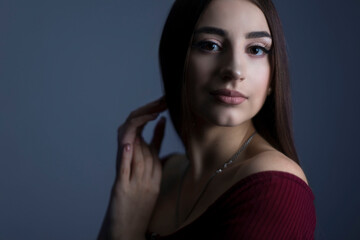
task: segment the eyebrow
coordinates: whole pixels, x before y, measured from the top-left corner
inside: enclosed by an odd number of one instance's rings
[[[213,27],[202,27],[196,30],[195,29],[194,35],[196,35],[202,33],[215,34],[224,37],[228,36],[228,35],[227,31],[224,30],[219,28]],[[254,31],[256,32],[251,32],[247,33],[245,37],[246,39],[259,38],[266,37],[272,39],[271,35],[266,31]]]

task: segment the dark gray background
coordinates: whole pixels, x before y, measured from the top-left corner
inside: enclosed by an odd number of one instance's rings
[[[0,0],[0,239],[95,239],[105,211],[114,174],[116,143],[116,130],[131,110],[160,96],[162,91],[157,54],[161,30],[170,7],[173,1],[159,0],[124,1],[116,0],[57,0]],[[291,66],[296,143],[304,170],[316,197],[317,220],[316,239],[360,239],[359,147],[359,63],[360,51],[359,42],[360,32],[359,23],[360,1],[310,0],[297,1],[275,0],[284,27]],[[161,155],[176,151],[183,151],[180,142],[169,123]],[[145,129],[146,140],[151,137],[153,123]]]

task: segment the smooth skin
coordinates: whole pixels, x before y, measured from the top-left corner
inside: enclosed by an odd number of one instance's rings
[[[270,83],[271,68],[269,58],[265,51],[271,48],[272,42],[271,38],[265,37],[247,38],[248,33],[265,32],[271,34],[266,19],[260,8],[249,2],[242,0],[213,0],[205,10],[198,21],[195,32],[205,28],[222,30],[226,34],[224,35],[209,31],[201,32],[194,35],[193,44],[188,60],[188,76],[190,101],[191,109],[194,114],[196,125],[190,139],[191,145],[188,151],[192,160],[190,170],[193,180],[196,181],[205,175],[209,175],[238,149],[255,130],[251,120],[260,110],[266,99]],[[238,91],[248,97],[245,101],[238,105],[220,104],[209,92],[220,89],[226,89]]]
[[[212,174],[228,160],[250,136],[256,130],[251,120],[259,111],[263,105],[269,93],[271,69],[269,58],[265,52],[271,48],[272,40],[264,35],[257,37],[259,32],[271,33],[263,12],[254,4],[245,0],[212,0],[199,19],[195,31],[193,42],[188,58],[187,78],[190,103],[190,108],[193,114],[194,124],[189,138],[186,156],[178,157],[169,160],[163,171],[163,181],[167,184],[161,191],[148,230],[164,235],[170,234],[194,221],[230,187],[245,177],[258,172],[274,170],[292,173],[308,183],[305,176],[299,165],[274,148],[261,135],[256,134],[251,142],[232,165],[214,178],[197,205],[188,218],[189,213]],[[238,105],[228,105],[217,102],[209,92],[223,88],[239,91],[249,98]],[[180,226],[176,224],[176,216],[175,209],[179,200],[179,219]],[[180,184],[185,164],[189,164],[189,168],[185,174],[181,186]],[[217,31],[200,31],[204,29],[217,29]],[[219,29],[225,34],[219,34]]]
[[[158,100],[150,103],[132,112],[124,123],[118,128],[118,151],[116,165],[116,178],[112,190],[108,208],[98,239],[130,239],[134,240],[139,239],[145,239],[145,233],[160,190],[160,183],[162,175],[162,165],[158,156],[164,134],[165,122],[165,118],[161,118],[156,125],[153,138],[149,145],[141,137],[142,130],[147,122],[151,121],[157,118],[159,113],[166,109],[166,103],[162,97]]]
[[[194,114],[195,126],[192,130],[187,151],[187,157],[183,156],[168,159],[163,167],[158,156],[165,127],[163,121],[157,124],[152,142],[148,144],[141,139],[141,130],[147,122],[156,119],[153,114],[166,110],[166,105],[160,101],[151,103],[133,112],[120,128],[118,133],[119,151],[117,162],[117,175],[112,192],[108,210],[98,239],[110,239],[133,240],[144,239],[147,228],[162,235],[170,234],[194,221],[222,194],[234,184],[246,176],[257,172],[274,170],[292,173],[307,182],[302,169],[293,161],[272,147],[267,141],[257,134],[247,148],[238,157],[237,161],[211,182],[201,200],[188,219],[185,218],[212,174],[228,160],[255,130],[252,119],[261,108],[269,92],[270,78],[270,64],[267,56],[264,52],[255,50],[257,45],[268,49],[271,43],[268,38],[246,39],[248,32],[266,31],[270,33],[264,14],[253,4],[245,0],[213,0],[199,19],[196,29],[203,27],[214,27],[227,31],[227,36],[205,33],[197,35],[193,40],[197,47],[192,48],[188,60],[189,66],[187,74],[189,81],[190,107]],[[226,88],[244,93],[249,98],[239,105],[229,106],[215,101],[209,92],[220,88]],[[180,212],[180,227],[175,225],[175,210],[178,190],[182,193],[179,200]],[[190,164],[180,189],[180,179],[186,163]]]

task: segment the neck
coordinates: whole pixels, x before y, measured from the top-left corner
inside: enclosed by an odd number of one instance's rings
[[[189,168],[188,173],[190,178],[195,182],[206,176],[212,175],[218,168],[222,167],[224,163],[228,161],[247,140],[255,130],[255,129],[250,119],[241,125],[234,127],[230,127],[208,126],[204,124],[200,127],[198,126],[194,127],[188,142],[187,154],[189,159]],[[234,160],[239,161],[240,159]]]

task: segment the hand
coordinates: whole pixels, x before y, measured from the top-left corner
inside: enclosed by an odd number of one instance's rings
[[[148,104],[132,112],[124,123],[118,128],[118,149],[116,169],[116,176],[111,195],[109,206],[99,235],[99,239],[119,239],[123,240],[128,239],[144,238],[159,192],[160,188],[162,169],[161,163],[158,156],[164,134],[165,122],[165,118],[163,118],[157,123],[151,143],[148,145],[141,136],[142,130],[147,122],[156,119],[160,111],[166,110],[166,105],[162,98],[157,101]]]

